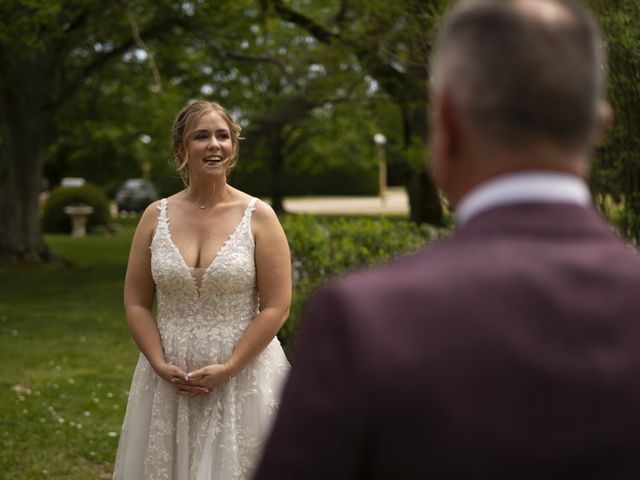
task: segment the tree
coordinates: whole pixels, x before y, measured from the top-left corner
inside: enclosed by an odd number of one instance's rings
[[[602,25],[609,66],[609,89],[608,96],[614,111],[614,124],[597,150],[594,162],[591,184],[601,207],[606,210],[606,202],[612,199],[624,205],[618,220],[621,231],[636,244],[640,243],[640,49],[640,32],[637,27],[637,20],[640,16],[640,3],[636,0],[590,0],[589,3],[598,15]]]
[[[324,125],[335,120],[333,116],[317,114],[329,105],[359,100],[365,97],[367,89],[363,74],[356,61],[332,51],[309,35],[260,11],[252,1],[235,17],[245,19],[233,25],[227,25],[226,34],[220,38],[212,39],[204,30],[198,39],[197,50],[208,52],[207,68],[212,74],[203,87],[206,98],[218,99],[222,97],[224,103],[231,106],[245,129],[242,135],[247,138],[242,144],[242,158],[231,180],[247,181],[249,171],[258,171],[271,182],[269,193],[275,211],[282,211],[287,177],[292,171],[305,164],[311,150],[310,143]],[[354,125],[362,126],[367,120],[366,112],[354,112],[351,116]],[[328,153],[321,163],[327,168],[337,163]],[[368,133],[357,138],[357,143],[367,142],[370,137]],[[206,55],[202,55],[202,61],[207,62]]]
[[[333,2],[326,2],[323,8],[314,7],[314,16],[303,12],[304,2],[297,9],[290,7],[282,0],[263,0],[263,5],[277,14],[282,20],[296,25],[311,35],[318,41],[337,49],[350,51],[355,55],[362,66],[381,88],[400,107],[403,129],[403,143],[406,154],[415,149],[416,142],[425,146],[428,120],[426,108],[427,99],[428,60],[431,47],[432,29],[447,1],[401,0],[393,2],[354,0],[343,0],[337,4]],[[442,223],[442,213],[438,192],[429,174],[422,168],[412,170],[407,182],[411,206],[411,218],[417,222]]]
[[[126,6],[118,2],[80,0],[35,2],[24,0],[5,0],[0,5],[0,15],[4,20],[0,38],[0,126],[2,140],[0,155],[0,263],[48,261],[52,257],[43,240],[39,223],[38,196],[40,190],[45,150],[51,139],[52,120],[56,112],[91,78],[138,43],[144,38],[151,38],[169,34],[188,14],[181,7],[166,3],[138,1],[135,5]],[[105,22],[103,18],[113,18],[117,21]]]

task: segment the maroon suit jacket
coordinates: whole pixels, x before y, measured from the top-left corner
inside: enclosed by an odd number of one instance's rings
[[[640,479],[640,256],[625,245],[593,210],[567,204],[529,204],[498,207],[478,215],[449,239],[389,265],[335,281],[309,301],[279,414],[256,475],[257,480],[410,479]]]

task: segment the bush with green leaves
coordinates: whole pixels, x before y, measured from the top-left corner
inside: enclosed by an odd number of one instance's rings
[[[45,203],[42,221],[43,230],[48,233],[69,233],[71,230],[71,221],[68,215],[63,211],[67,206],[84,204],[93,207],[93,212],[88,216],[87,227],[87,231],[92,231],[101,226],[106,226],[109,222],[110,217],[109,208],[109,202],[103,191],[95,185],[90,183],[86,183],[82,186],[78,187],[59,187],[53,190],[51,194]]]
[[[356,269],[381,263],[396,257],[416,251],[429,242],[442,236],[447,232],[427,225],[419,226],[405,219],[389,217],[360,217],[304,215],[285,215],[281,220],[291,248],[293,260],[294,296],[289,319],[279,334],[281,340],[289,354],[293,349],[303,304],[314,290],[325,283],[331,278]]]

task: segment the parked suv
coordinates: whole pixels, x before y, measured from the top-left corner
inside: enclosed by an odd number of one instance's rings
[[[132,211],[139,212],[144,210],[147,206],[158,198],[157,192],[153,184],[148,180],[140,178],[134,178],[132,179],[127,179],[119,189],[116,194],[115,199],[117,206],[118,212],[127,211]]]

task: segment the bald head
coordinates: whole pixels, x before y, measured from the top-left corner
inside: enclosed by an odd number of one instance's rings
[[[440,33],[432,67],[435,93],[446,90],[453,98],[469,121],[485,137],[503,145],[518,146],[543,141],[574,149],[589,149],[599,118],[599,108],[604,96],[605,74],[604,57],[601,50],[599,29],[591,14],[582,6],[570,0],[467,0],[457,4],[447,17]]]

